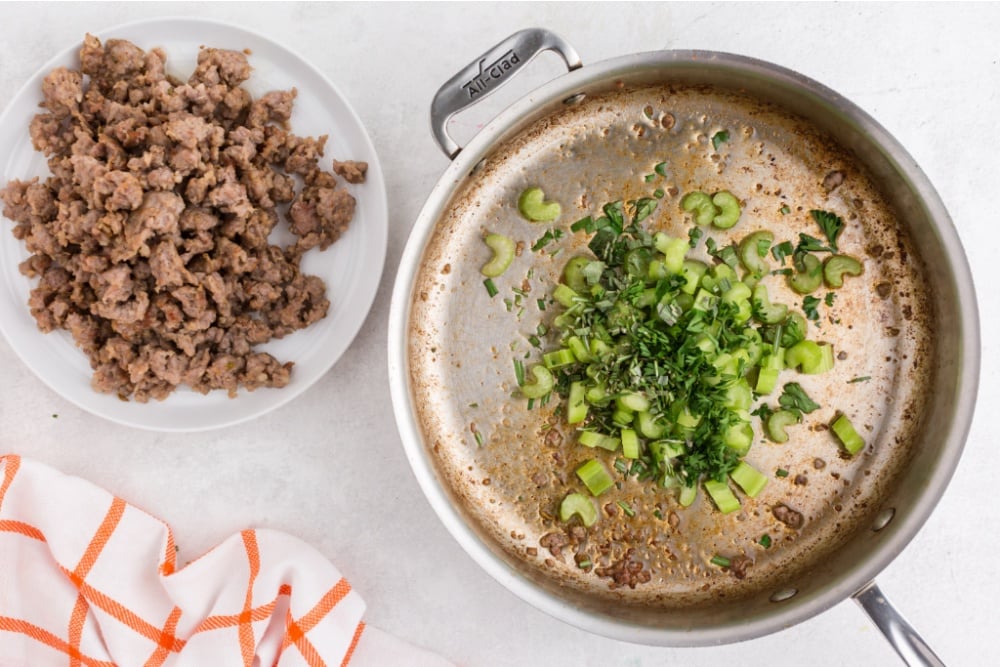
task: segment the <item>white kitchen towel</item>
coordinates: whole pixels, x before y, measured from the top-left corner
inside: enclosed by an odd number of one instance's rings
[[[166,524],[89,482],[16,455],[0,456],[0,667],[90,666],[257,667],[319,665],[446,667],[452,663],[364,624],[365,602],[325,557],[297,538],[273,530],[245,530],[178,571],[172,531]]]

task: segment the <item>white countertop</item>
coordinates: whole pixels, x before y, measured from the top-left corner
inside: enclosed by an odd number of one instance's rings
[[[878,579],[883,590],[948,664],[984,664],[998,627],[993,603],[1000,598],[996,561],[1000,548],[996,437],[989,434],[992,404],[1000,400],[1000,291],[993,287],[1000,249],[997,206],[1000,99],[999,5],[911,4],[580,4],[571,3],[371,4],[139,3],[123,5],[0,4],[5,37],[0,49],[0,104],[6,104],[20,86],[53,55],[91,31],[153,15],[194,15],[232,21],[291,47],[326,73],[353,104],[375,143],[387,180],[390,207],[388,257],[375,304],[354,344],[327,375],[291,404],[245,425],[199,434],[157,434],[118,426],[83,412],[44,386],[0,339],[0,453],[16,452],[92,480],[172,525],[184,564],[246,526],[285,530],[314,544],[339,567],[369,604],[368,622],[465,665],[798,665],[825,666],[902,664],[860,610],[848,601],[791,629],[744,644],[700,649],[666,649],[632,645],[586,634],[524,604],[485,574],[451,538],[425,501],[407,464],[392,415],[386,369],[386,335],[391,287],[407,234],[431,189],[448,164],[430,136],[429,103],[440,84],[487,48],[521,27],[542,26],[561,34],[578,50],[585,64],[628,53],[668,48],[723,50],[769,60],[817,79],[867,110],[904,144],[938,189],[955,222],[977,279],[985,345],[977,416],[956,476],[924,529]],[[558,58],[547,54],[500,99],[508,101],[561,72]]]

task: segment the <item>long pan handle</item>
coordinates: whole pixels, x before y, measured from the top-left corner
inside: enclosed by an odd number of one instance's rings
[[[519,31],[500,42],[464,68],[445,83],[434,97],[431,107],[431,121],[433,134],[444,153],[453,160],[462,149],[448,134],[446,126],[449,119],[456,113],[474,104],[487,96],[504,84],[537,55],[545,50],[553,50],[561,55],[570,72],[582,66],[580,58],[574,48],[556,34],[541,28],[532,28]]]
[[[890,643],[905,663],[911,667],[944,667],[944,664],[913,628],[893,606],[873,581],[852,596]]]

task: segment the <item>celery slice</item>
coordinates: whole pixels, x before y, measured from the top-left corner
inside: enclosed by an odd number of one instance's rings
[[[795,291],[800,294],[809,294],[817,289],[823,281],[823,273],[821,261],[814,254],[805,254],[802,260],[805,270],[802,272],[797,272],[792,275],[788,276],[788,284]]]
[[[591,493],[595,497],[599,496],[614,486],[614,481],[601,462],[595,459],[590,459],[577,468],[576,474],[581,481]]]
[[[866,443],[857,432],[853,425],[845,414],[841,413],[831,424],[831,428],[848,452],[852,455],[863,449]]]
[[[697,494],[697,486],[692,485],[688,486],[684,485],[680,489],[678,501],[682,507],[688,507],[695,501]]]
[[[584,526],[590,527],[597,521],[598,513],[596,508],[591,500],[582,494],[578,493],[570,493],[562,501],[560,507],[560,519],[564,522],[569,522],[574,515],[579,517]]]
[[[790,425],[798,423],[801,419],[801,415],[797,412],[789,410],[779,410],[774,412],[767,418],[766,429],[769,439],[777,443],[784,443],[788,441],[788,436],[785,429]]]
[[[530,187],[522,192],[518,200],[518,209],[525,218],[533,222],[548,222],[557,219],[561,213],[561,207],[558,202],[550,201],[545,201],[542,189],[538,187]]]
[[[742,460],[733,470],[730,475],[734,482],[751,498],[756,497],[765,486],[768,480],[765,475]]]
[[[716,480],[708,480],[704,482],[704,487],[720,512],[726,514],[738,510],[741,506],[739,501],[728,485],[724,482],[720,482]]]
[[[526,383],[520,387],[521,393],[528,398],[541,398],[550,393],[554,386],[554,379],[550,371],[543,365],[537,364],[532,367],[530,371],[534,379],[534,383]]]
[[[584,421],[588,412],[588,406],[585,400],[586,387],[582,381],[571,382],[567,404],[567,423],[572,424],[576,424]]]
[[[739,244],[739,257],[749,274],[758,278],[766,274],[769,270],[769,265],[765,258],[767,254],[774,237],[772,233],[764,229],[747,235]]]
[[[823,264],[823,276],[827,285],[832,288],[840,288],[843,284],[843,275],[857,276],[861,275],[863,271],[863,265],[856,259],[846,255],[833,255],[825,260]]]
[[[497,277],[501,275],[508,269],[515,255],[515,243],[508,237],[495,233],[491,233],[486,236],[484,240],[487,246],[493,251],[493,258],[481,268],[482,275],[489,277]]]
[[[720,212],[718,208],[713,202],[711,197],[705,193],[700,191],[694,191],[684,195],[680,202],[681,208],[685,211],[694,213],[695,222],[700,226],[705,226],[713,222],[713,221]]]
[[[717,228],[722,229],[727,229],[732,227],[738,222],[741,212],[739,200],[730,192],[725,190],[717,193],[712,197],[712,203],[718,208],[719,212],[712,220],[712,224]]]
[[[571,350],[567,348],[563,348],[558,350],[543,354],[543,361],[546,367],[550,370],[571,364],[576,362],[576,358]]]
[[[637,459],[639,456],[639,440],[636,431],[629,429],[622,429],[620,434],[622,447],[622,456],[628,459]]]

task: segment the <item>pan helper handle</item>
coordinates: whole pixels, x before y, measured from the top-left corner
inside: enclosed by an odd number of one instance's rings
[[[582,63],[575,49],[559,36],[545,29],[533,28],[518,31],[496,45],[460,71],[445,83],[435,96],[431,106],[431,120],[434,136],[444,153],[453,160],[462,149],[447,132],[447,123],[454,114],[476,103],[498,89],[541,52],[548,50],[556,51],[564,60],[569,71],[580,68]]]
[[[893,606],[873,581],[868,584],[852,596],[891,644],[908,667],[946,667],[940,659]]]

